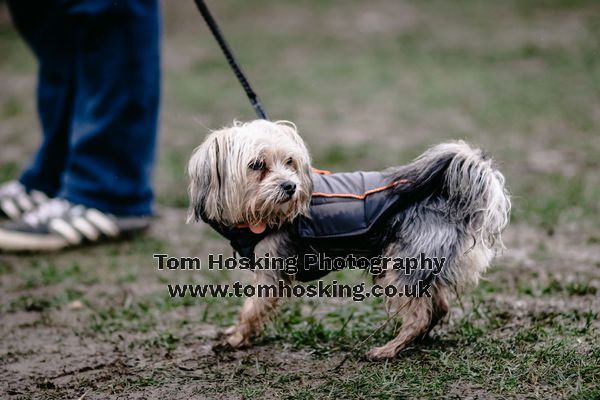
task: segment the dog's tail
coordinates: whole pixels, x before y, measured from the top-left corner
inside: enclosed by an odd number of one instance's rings
[[[495,167],[492,160],[481,150],[473,147],[462,141],[439,144],[431,148],[407,165],[386,170],[394,180],[404,179],[408,183],[399,185],[393,190],[405,197],[410,203],[440,196],[444,198],[442,211],[452,220],[460,224],[466,224],[468,233],[473,236],[476,242],[480,242],[489,249],[502,248],[501,233],[509,221],[511,205],[510,197],[505,187],[505,178]]]

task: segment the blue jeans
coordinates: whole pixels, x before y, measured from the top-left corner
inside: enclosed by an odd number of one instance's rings
[[[152,213],[153,195],[151,181],[156,148],[160,82],[160,21],[158,0],[9,0],[9,6],[15,25],[34,53],[39,63],[37,106],[43,132],[43,141],[35,157],[19,179],[27,189],[35,189],[70,201],[117,215],[148,215]]]

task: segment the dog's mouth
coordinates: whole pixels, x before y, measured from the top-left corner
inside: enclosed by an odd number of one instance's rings
[[[288,216],[294,205],[293,201],[293,196],[287,196],[278,201],[278,205],[277,208],[279,212],[277,213],[281,216]],[[261,221],[251,224],[247,225],[254,234],[259,234],[265,231],[267,224]]]
[[[289,202],[293,199],[293,195],[289,195],[285,194],[286,195],[283,195],[281,199],[279,199],[278,203],[283,205],[284,204],[288,204],[289,206]]]
[[[256,211],[250,213],[249,217],[242,219],[249,222],[239,223],[235,226],[240,227],[248,228],[255,234],[261,234],[269,227],[276,226],[280,226],[284,223],[289,222],[294,218],[297,213],[298,201],[297,193],[284,193],[280,192],[273,195],[269,201],[264,200],[255,204],[251,208]]]
[[[291,204],[291,198],[285,201],[280,204],[280,210],[285,214],[287,214],[289,211],[292,205]]]

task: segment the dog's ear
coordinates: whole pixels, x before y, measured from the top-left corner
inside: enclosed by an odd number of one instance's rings
[[[187,170],[190,181],[189,188],[190,205],[187,222],[198,221],[203,216],[211,220],[220,221],[222,212],[222,205],[220,198],[223,191],[225,168],[224,161],[226,154],[224,135],[224,131],[217,131],[210,134],[208,138],[197,148],[195,149],[189,162]]]

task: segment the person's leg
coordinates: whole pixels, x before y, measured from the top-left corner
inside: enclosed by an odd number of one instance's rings
[[[46,202],[13,222],[0,225],[0,251],[51,251],[110,238],[120,239],[143,230],[150,225],[152,208],[151,173],[156,141],[159,94],[159,13],[157,0],[120,0],[108,1],[90,0],[75,2],[68,0],[55,0],[57,7],[68,8],[67,16],[74,29],[67,39],[74,39],[73,77],[71,81],[57,86],[72,90],[72,114],[68,121],[67,149],[48,149],[43,154],[50,157],[45,162],[58,155],[65,164],[60,181],[60,189],[55,198]],[[22,8],[21,12],[38,12],[42,5],[25,0],[31,7]],[[59,43],[44,43],[40,37],[40,46],[43,51]],[[15,10],[22,0],[15,0]]]
[[[38,61],[39,66],[38,75],[37,104],[43,135],[43,141],[31,163],[22,174],[19,180],[27,190],[36,190],[44,192],[51,197],[57,194],[61,184],[61,179],[68,155],[68,145],[72,114],[73,102],[74,69],[75,61],[74,55],[75,45],[73,28],[64,8],[57,1],[49,0],[43,2],[27,0],[9,0],[8,4],[15,26],[32,49]]]
[[[119,2],[89,1],[76,3],[69,11],[76,24],[77,49],[74,116],[70,141],[70,153],[64,174],[62,188],[58,196],[72,202],[117,215],[148,215],[152,213],[152,200],[151,175],[156,145],[160,76],[159,35],[159,6],[157,0],[128,0]]]

